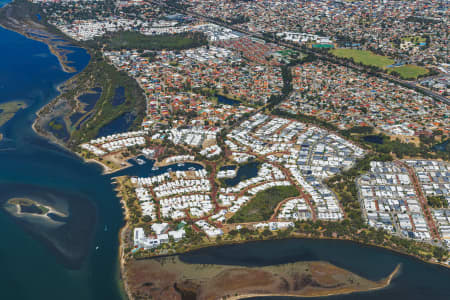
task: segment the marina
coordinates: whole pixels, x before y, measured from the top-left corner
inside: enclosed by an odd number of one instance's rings
[[[73,153],[36,134],[31,127],[37,111],[58,95],[57,87],[76,74],[68,74],[46,45],[0,27],[0,80],[0,103],[18,99],[23,100],[27,108],[20,110],[0,128],[0,198],[0,226],[4,243],[0,243],[0,285],[2,299],[38,300],[121,300],[126,299],[123,290],[119,265],[119,232],[125,226],[124,209],[111,183],[117,176],[127,176],[135,181],[151,187],[155,197],[161,200],[161,212],[165,218],[189,213],[189,222],[215,239],[222,230],[201,219],[192,222],[192,216],[201,217],[215,209],[207,164],[203,165],[186,156],[173,156],[157,166],[151,156],[127,156],[124,161],[131,162],[112,174],[103,174],[99,164],[84,161]],[[209,247],[178,255],[181,261],[199,267],[210,264],[232,267],[247,267],[256,270],[273,266],[303,262],[326,262],[374,281],[382,280],[400,264],[400,270],[386,288],[365,292],[332,296],[332,300],[395,300],[450,299],[450,269],[380,248],[334,239],[302,239],[278,239]],[[339,173],[338,167],[348,167],[362,156],[362,150],[320,128],[312,128],[280,118],[267,119],[259,113],[251,128],[245,122],[227,137],[227,142],[238,147],[247,147],[245,154],[234,151],[233,167],[223,168],[226,188],[236,194],[254,195],[272,185],[284,185],[288,183],[280,165],[292,160],[289,171],[310,190],[322,183],[319,179]],[[126,115],[111,126],[102,127],[100,131],[106,139],[96,138],[85,144],[86,151],[96,152],[102,155],[144,144],[141,132],[128,132],[126,136],[117,136],[118,127],[128,129],[131,121]],[[441,174],[427,169],[428,163],[409,160],[404,163],[417,171],[418,181],[430,195],[444,188],[430,187],[425,183],[428,175],[434,184],[440,184]],[[37,203],[27,211],[30,216],[22,218],[10,213],[5,204],[11,198],[29,198]],[[185,132],[174,130],[171,134],[174,143],[194,144],[206,139],[208,132],[189,130]],[[169,236],[177,241],[183,238],[183,221],[171,230],[163,223],[152,228],[159,240],[169,241]],[[325,195],[326,205],[317,211],[317,217],[325,220],[342,217],[341,208],[334,204],[334,195]],[[67,54],[72,66],[79,72],[89,63],[90,56],[84,49],[71,47],[72,53]],[[301,140],[291,157],[286,153],[287,141],[277,141],[275,149],[275,132],[288,136],[299,135]],[[270,157],[274,163],[260,163],[253,158],[279,151],[286,155]],[[124,99],[123,89],[117,89],[112,105],[120,105]],[[46,215],[53,221],[44,220],[38,213],[47,208],[55,209],[56,213]],[[285,300],[287,297],[261,297],[252,299],[268,299]],[[329,165],[316,166],[325,156]],[[441,220],[444,214],[435,209],[435,217]],[[294,205],[307,205],[296,197]],[[314,200],[321,204],[322,195],[315,195]],[[148,198],[141,188],[143,203]],[[282,214],[287,216],[292,212],[285,209]],[[147,206],[150,216],[156,212]],[[440,230],[448,224],[442,221]],[[266,175],[274,179],[267,182]],[[308,207],[307,212],[316,212]]]

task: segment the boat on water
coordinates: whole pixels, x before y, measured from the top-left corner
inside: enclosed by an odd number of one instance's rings
[[[153,168],[152,166],[152,171],[160,170],[159,169],[159,167],[155,166]]]
[[[193,167],[189,167],[188,170],[193,171],[195,171],[195,168]]]
[[[180,167],[184,166],[186,164],[182,163],[178,163],[177,166]]]
[[[98,246],[96,246],[96,250],[97,250],[101,247]]]
[[[172,172],[172,168],[168,168],[168,172]]]
[[[140,158],[136,159],[136,162],[139,164],[137,165],[142,165],[146,163],[143,159],[138,159]]]

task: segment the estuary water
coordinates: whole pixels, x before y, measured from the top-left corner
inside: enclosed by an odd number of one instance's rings
[[[28,197],[35,200],[50,201],[52,206],[68,212],[67,222],[56,228],[51,226],[44,220],[39,221],[13,217],[4,210],[0,208],[0,230],[2,238],[0,245],[0,299],[121,299],[117,283],[118,274],[117,251],[118,243],[117,236],[119,228],[123,225],[121,209],[108,177],[101,176],[101,169],[96,165],[84,163],[74,155],[36,135],[31,128],[37,110],[57,95],[56,86],[74,75],[63,72],[57,59],[50,52],[45,44],[26,38],[16,33],[0,28],[0,103],[15,100],[22,100],[28,104],[28,108],[21,111],[0,129],[5,138],[0,143],[0,203],[2,207],[7,199],[13,197]],[[89,55],[82,49],[75,48],[69,56],[77,70],[82,70],[89,62]],[[105,224],[109,230],[104,230]]]
[[[207,264],[241,265],[254,267],[288,263],[299,261],[326,261],[371,280],[380,280],[387,276],[393,271],[397,264],[401,264],[401,271],[388,288],[377,291],[329,297],[330,299],[349,300],[401,300],[405,299],[412,300],[428,299],[439,300],[450,299],[450,271],[444,267],[424,263],[408,256],[398,254],[375,247],[365,246],[346,241],[333,240],[288,239],[284,240],[276,240],[208,248],[179,256],[181,260],[188,263]],[[263,297],[254,299],[263,300],[300,299],[293,297]]]
[[[0,229],[2,240],[0,244],[0,299],[38,300],[83,299],[107,300],[122,299],[118,283],[118,232],[123,223],[122,212],[109,176],[102,176],[100,167],[93,164],[86,164],[69,152],[36,135],[31,128],[37,110],[57,95],[56,86],[75,74],[63,73],[56,58],[50,54],[47,46],[39,42],[27,39],[19,34],[0,28],[0,103],[17,99],[27,102],[28,108],[21,111],[0,129],[5,138],[0,143],[0,206],[10,197],[27,197],[49,205],[68,215],[58,226],[50,226],[47,221],[13,217],[5,209],[0,209]],[[397,263],[403,263],[402,273],[393,281],[392,287],[377,292],[335,297],[334,299],[450,299],[450,271],[443,268],[422,263],[414,259],[378,249],[345,242],[304,240],[285,240],[206,249],[183,256],[185,260],[195,263],[217,263],[255,265],[275,264],[299,260],[326,260],[372,279],[379,279],[390,273]],[[73,48],[74,53],[69,56],[78,71],[82,70],[89,62],[89,56],[83,49]],[[151,172],[152,162],[120,172],[141,176]]]

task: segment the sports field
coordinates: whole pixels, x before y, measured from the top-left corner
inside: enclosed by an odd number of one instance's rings
[[[387,70],[388,73],[396,72],[403,79],[417,79],[421,75],[427,74],[429,71],[425,68],[420,66],[414,65],[405,65],[394,67],[386,68],[392,65],[396,62],[394,60],[386,56],[377,55],[370,51],[354,49],[339,48],[337,49],[331,50],[331,53],[337,57],[353,59],[357,63],[361,63],[368,66],[375,66]]]
[[[397,67],[393,68],[391,68],[387,71],[390,72],[388,73],[395,72],[399,74],[401,78],[406,79],[416,79],[419,77],[418,76],[427,74],[429,71],[425,68],[420,66],[412,65],[404,65],[402,66]]]
[[[332,54],[338,57],[347,58],[352,58],[357,63],[361,63],[365,65],[371,66],[375,66],[380,68],[384,68],[394,63],[395,61],[388,57],[375,54],[370,51],[354,49],[338,48],[339,49],[330,50]]]

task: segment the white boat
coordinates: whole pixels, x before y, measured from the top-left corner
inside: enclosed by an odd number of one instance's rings
[[[143,159],[136,159],[136,160],[139,165],[142,165],[146,163]]]
[[[101,247],[98,246],[96,246],[96,250],[97,250]]]
[[[188,170],[193,171],[195,171],[195,168],[193,167],[189,167]]]
[[[155,166],[152,168],[152,172],[153,171],[159,170],[159,167]]]
[[[186,164],[182,163],[178,163],[177,166],[180,167],[184,166]]]

